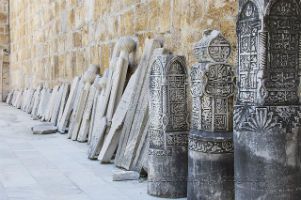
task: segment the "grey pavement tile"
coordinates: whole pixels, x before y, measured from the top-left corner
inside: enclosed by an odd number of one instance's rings
[[[146,194],[147,183],[136,181],[112,182],[112,171],[116,168],[111,164],[102,165],[97,161],[92,161],[87,158],[87,152],[88,148],[87,144],[75,142],[66,138],[66,135],[57,134],[47,135],[33,135],[30,130],[30,127],[41,122],[32,120],[29,115],[21,111],[7,105],[0,103],[0,135],[3,139],[0,140],[0,200],[159,200],[159,198],[152,197]]]

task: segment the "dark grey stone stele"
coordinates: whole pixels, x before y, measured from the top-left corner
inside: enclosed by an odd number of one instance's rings
[[[188,200],[230,200],[234,199],[234,175],[233,134],[233,99],[235,87],[234,78],[234,73],[231,65],[227,64],[227,59],[230,57],[231,47],[228,41],[223,37],[219,31],[213,30],[206,30],[203,37],[195,46],[194,51],[199,63],[192,66],[191,73],[192,115],[191,121],[192,125],[189,135],[188,172]]]
[[[151,63],[149,91],[150,95],[150,102],[149,106],[150,114],[150,125],[148,135],[149,139],[148,166],[148,194],[159,197],[172,198],[177,198],[186,197],[187,193],[187,157],[188,135],[188,125],[187,120],[188,116],[187,101],[187,73],[186,69],[185,58],[181,56],[167,55],[163,54],[156,57]]]
[[[300,125],[301,109],[300,105],[301,39],[301,17],[300,0],[258,0],[254,1],[240,0],[237,26],[238,46],[238,89],[237,100],[234,113],[235,180],[235,200],[301,200],[301,134]]]

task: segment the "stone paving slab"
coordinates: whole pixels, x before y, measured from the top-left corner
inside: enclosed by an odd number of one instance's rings
[[[159,198],[152,197],[146,194],[147,188],[147,182],[132,181],[112,182],[112,171],[117,169],[111,164],[102,165],[97,161],[92,161],[87,158],[87,154],[88,146],[84,143],[79,143],[66,139],[66,135],[57,134],[49,135],[33,135],[30,128],[35,125],[40,124],[40,121],[31,120],[29,115],[20,110],[2,103],[0,105],[0,200],[99,200],[159,200]]]

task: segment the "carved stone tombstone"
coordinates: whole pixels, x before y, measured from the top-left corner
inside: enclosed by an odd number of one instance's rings
[[[192,125],[189,137],[188,170],[188,200],[229,200],[234,199],[234,165],[233,144],[232,140],[233,136],[232,128],[233,114],[233,99],[235,84],[233,80],[234,76],[231,65],[227,64],[227,59],[230,57],[231,47],[228,41],[223,37],[219,31],[213,30],[206,30],[203,37],[195,46],[194,51],[199,63],[193,65],[191,70],[192,100],[192,117],[191,121]]]
[[[37,114],[40,101],[41,94],[42,88],[44,86],[40,85],[39,86],[36,90],[34,96],[33,105],[31,111],[31,116],[33,119],[37,119]]]
[[[234,115],[235,176],[235,195],[237,200],[270,199],[285,199],[296,200],[301,198],[301,159],[300,98],[301,36],[301,11],[299,1],[291,0],[265,0],[263,1],[240,1],[239,7],[240,11],[237,24],[238,46],[238,92]]]
[[[150,110],[149,149],[149,155],[148,159],[149,163],[148,184],[148,194],[160,197],[175,198],[186,197],[187,193],[187,161],[188,129],[187,116],[188,118],[187,99],[187,76],[185,58],[181,56],[176,56],[169,54],[165,55],[163,54],[156,57],[151,64],[149,89],[150,97]]]
[[[80,127],[77,140],[81,142],[86,142],[88,139],[89,129],[91,129],[90,125],[92,109],[93,107],[93,102],[95,97],[96,91],[97,90],[96,86],[98,83],[100,78],[101,78],[98,74],[95,79],[93,84],[90,86],[89,93],[87,98],[86,103],[82,117],[81,127]]]
[[[96,77],[99,72],[99,66],[97,65],[91,64],[85,72],[83,76],[84,86],[84,87],[79,96],[79,100],[76,108],[74,117],[74,121],[71,123],[69,132],[71,133],[71,139],[73,140],[77,140],[78,134],[82,120],[82,119],[84,112],[85,107],[87,102],[87,99],[89,95],[90,88]]]
[[[70,121],[70,118],[72,114],[73,110],[73,105],[75,104],[76,96],[79,95],[78,87],[79,89],[80,87],[79,85],[81,77],[75,77],[73,80],[73,81],[70,88],[70,92],[68,95],[68,99],[65,106],[62,114],[60,118],[59,119],[57,127],[58,127],[58,131],[61,133],[65,133],[65,132]]]
[[[106,71],[103,77],[99,79],[99,80],[96,86],[98,91],[98,94],[96,98],[94,115],[92,117],[94,118],[90,119],[95,123],[91,124],[90,139],[88,153],[88,158],[91,159],[96,159],[101,148],[99,144],[102,143],[104,137],[103,134],[105,130],[107,121],[101,114],[102,107],[104,106],[104,102],[106,90],[108,79],[108,71]]]

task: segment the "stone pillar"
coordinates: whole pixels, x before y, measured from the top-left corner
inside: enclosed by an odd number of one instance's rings
[[[149,153],[148,194],[159,197],[174,198],[186,197],[187,193],[187,154],[188,126],[187,119],[188,115],[187,102],[187,76],[185,58],[181,56],[165,55],[160,55],[151,63],[150,82],[150,110],[149,147]]]
[[[234,115],[235,174],[235,200],[282,199],[298,200],[301,196],[301,140],[300,119],[301,115],[300,104],[300,86],[301,50],[300,46],[301,30],[301,10],[299,1],[291,0],[266,0],[262,1],[240,1],[240,11],[237,24],[238,46],[238,92]]]
[[[235,84],[233,80],[234,76],[231,65],[226,63],[230,55],[231,49],[229,42],[223,37],[219,31],[213,30],[206,30],[203,37],[195,46],[194,51],[199,63],[195,64],[191,69],[192,117],[191,121],[192,125],[189,137],[188,170],[188,200],[229,200],[234,199],[234,166],[233,145],[232,138],[233,134],[232,130],[233,110],[233,99]]]

